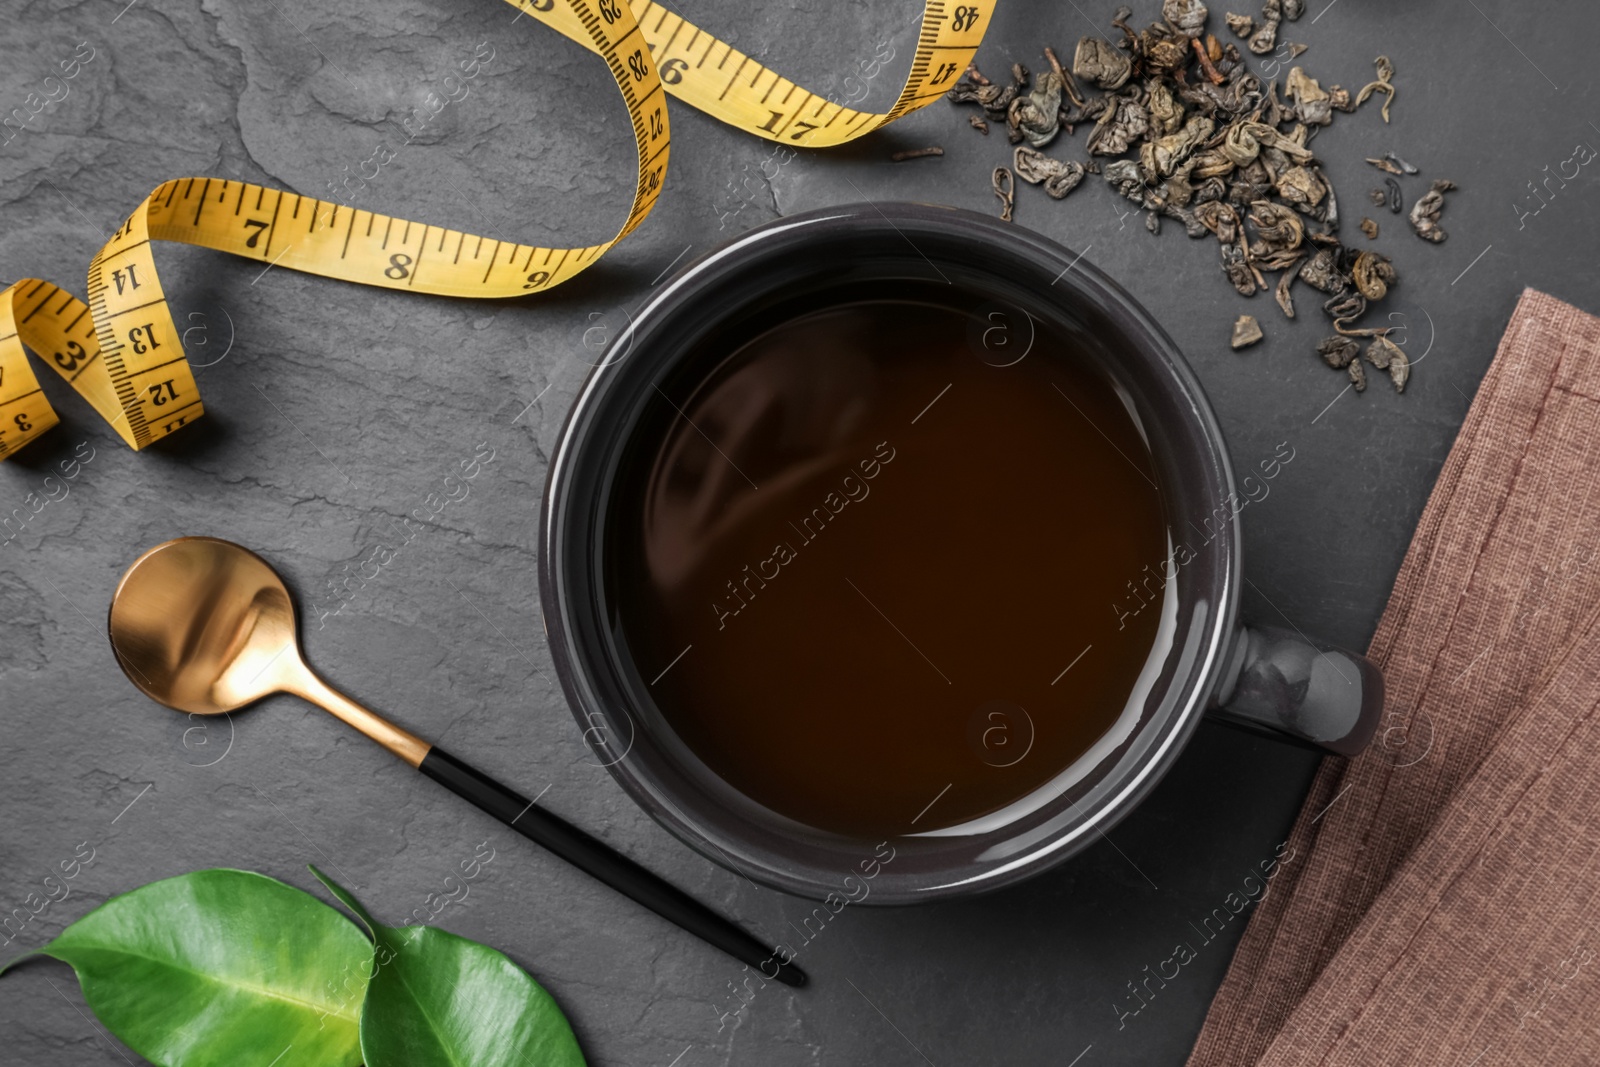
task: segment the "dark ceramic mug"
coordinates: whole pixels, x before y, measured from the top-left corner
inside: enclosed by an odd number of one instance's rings
[[[1025,229],[962,210],[913,203],[837,207],[789,217],[751,231],[688,266],[658,291],[614,340],[578,395],[551,463],[541,522],[540,583],[546,629],[565,694],[593,751],[628,793],[667,829],[707,857],[767,885],[817,899],[834,892],[873,903],[909,903],[977,892],[1016,882],[1080,851],[1133,808],[1168,770],[1205,714],[1349,756],[1367,746],[1380,718],[1384,685],[1377,669],[1361,657],[1283,630],[1243,625],[1236,618],[1241,578],[1238,515],[1242,505],[1215,415],[1177,346],[1130,295],[1070,250]],[[743,328],[794,309],[843,300],[875,285],[929,279],[934,274],[960,288],[964,297],[1018,310],[1075,341],[1133,406],[1160,477],[1169,528],[1178,545],[1163,576],[1175,590],[1152,661],[1159,668],[1117,736],[1075,780],[1023,806],[1014,819],[963,831],[908,835],[887,844],[893,862],[876,843],[825,833],[766,809],[721,780],[677,737],[649,696],[647,681],[627,654],[606,577],[607,525],[633,433],[651,406],[666,403],[658,386],[704,378]],[[850,891],[872,876],[869,894]]]

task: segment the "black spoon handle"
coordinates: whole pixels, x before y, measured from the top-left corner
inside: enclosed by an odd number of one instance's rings
[[[549,851],[691,933],[771,978],[797,988],[806,984],[806,975],[791,963],[786,963],[749,933],[632,860],[435,746],[431,748],[417,769]],[[776,974],[764,971],[765,966],[774,966]]]

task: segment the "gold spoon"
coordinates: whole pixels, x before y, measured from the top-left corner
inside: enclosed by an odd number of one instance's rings
[[[323,708],[427,775],[552,852],[647,907],[770,977],[799,987],[806,976],[739,927],[639,865],[475,769],[336,692],[313,673],[302,659],[297,639],[294,604],[281,579],[263,559],[237,544],[208,537],[185,537],[155,546],[134,561],[115,590],[109,614],[110,639],[119,664],[136,687],[161,704],[191,714],[225,714],[273,693],[289,692]]]

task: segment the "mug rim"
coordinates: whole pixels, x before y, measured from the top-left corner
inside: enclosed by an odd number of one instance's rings
[[[1062,267],[1051,289],[1071,275],[1062,297],[1083,302],[1112,320],[1123,341],[1152,372],[1170,382],[1187,424],[1176,431],[1205,449],[1198,461],[1210,480],[1204,495],[1218,501],[1237,500],[1234,478],[1219,423],[1199,381],[1175,342],[1132,295],[1079,254],[1037,233],[964,209],[929,204],[881,202],[824,208],[778,219],[739,235],[685,265],[651,296],[609,345],[578,391],[551,456],[540,516],[539,577],[541,608],[554,665],[570,708],[589,747],[630,797],[674,836],[714,862],[768,886],[816,900],[839,889],[839,871],[786,866],[770,849],[741,850],[742,841],[690,813],[684,799],[633,751],[641,729],[632,721],[622,752],[616,754],[611,715],[585,659],[595,654],[586,641],[582,582],[568,581],[566,555],[575,550],[568,526],[589,517],[575,514],[576,468],[601,427],[595,412],[628,377],[653,372],[657,380],[673,365],[670,354],[654,367],[639,350],[657,328],[696,304],[716,301],[715,282],[788,242],[822,242],[842,233],[881,230],[885,224],[901,236],[938,234],[957,243],[991,243],[1044,268]],[[1134,732],[1156,737],[1156,747],[1115,785],[1114,794],[1017,861],[979,873],[951,870],[944,880],[907,877],[885,866],[872,889],[873,904],[910,903],[970,895],[1015,883],[1073,856],[1135,808],[1165,775],[1190,738],[1233,660],[1239,592],[1240,542],[1236,510],[1220,524],[1207,555],[1216,573],[1211,582],[1216,601],[1201,624],[1204,649],[1201,661],[1187,669],[1187,680],[1163,695],[1160,710]]]

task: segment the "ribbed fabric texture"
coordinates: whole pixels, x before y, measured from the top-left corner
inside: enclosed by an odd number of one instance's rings
[[[1325,759],[1291,836],[1297,856],[1257,907],[1189,1060],[1190,1067],[1395,1064],[1483,1067],[1499,1064],[1600,1064],[1600,381],[1600,321],[1540,292],[1524,292],[1424,511],[1368,654],[1381,666],[1389,689],[1386,718],[1372,749],[1353,760]]]

